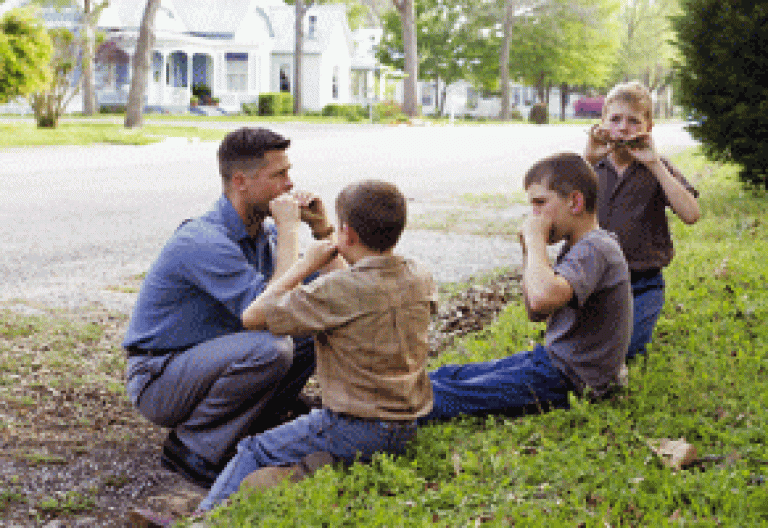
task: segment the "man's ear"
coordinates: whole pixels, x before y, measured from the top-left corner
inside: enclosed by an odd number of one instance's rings
[[[231,188],[236,189],[241,189],[243,186],[246,178],[244,173],[241,171],[234,171],[231,176],[230,179]]]
[[[569,206],[571,213],[576,215],[584,212],[584,195],[579,191],[572,191],[569,198]]]

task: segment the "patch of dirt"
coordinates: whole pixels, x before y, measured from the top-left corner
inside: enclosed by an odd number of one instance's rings
[[[65,324],[46,340],[35,339],[35,329],[30,327],[30,335],[9,337],[0,332],[0,373],[4,361],[13,363],[15,356],[31,366],[14,375],[0,376],[0,513],[5,527],[125,527],[128,510],[135,507],[168,508],[167,496],[185,496],[192,505],[205,493],[159,465],[160,450],[167,431],[150,423],[138,414],[115,384],[121,384],[125,364],[120,346],[128,318],[95,309],[71,313],[48,314],[52,318],[65,320],[79,330],[75,331]],[[442,302],[430,330],[431,353],[435,356],[463,335],[480,330],[492,321],[506,304],[519,296],[519,273],[509,272],[490,279],[468,280]],[[64,357],[60,366],[41,360],[28,360],[60,345],[57,336],[71,332],[68,343],[82,361],[68,364]],[[68,382],[57,383],[56,368],[66,369]],[[41,316],[39,323],[44,324],[48,316]],[[311,395],[313,388],[311,383],[306,390]]]

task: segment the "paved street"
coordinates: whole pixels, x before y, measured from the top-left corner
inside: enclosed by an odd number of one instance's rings
[[[0,149],[0,215],[0,272],[4,277],[0,292],[0,301],[20,299],[49,306],[71,307],[96,302],[121,311],[129,311],[133,296],[113,290],[128,277],[146,271],[163,242],[182,219],[204,212],[221,192],[215,155],[218,144],[170,140],[158,145],[24,148]],[[538,158],[557,151],[582,151],[586,140],[586,126],[520,126],[392,127],[368,125],[335,125],[283,124],[272,127],[293,140],[289,153],[293,163],[292,176],[297,188],[316,190],[329,204],[345,184],[365,177],[394,181],[409,196],[412,213],[456,195],[521,191],[520,178],[529,165]],[[401,251],[427,261],[441,281],[456,280],[512,262],[520,250],[508,239],[411,231],[404,236]],[[662,125],[654,129],[655,141],[669,150],[694,144],[681,125]]]

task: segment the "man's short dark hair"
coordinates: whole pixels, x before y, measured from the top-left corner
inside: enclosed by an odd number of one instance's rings
[[[580,155],[573,153],[560,153],[542,159],[535,163],[527,172],[524,179],[524,187],[526,191],[532,184],[540,184],[548,189],[556,192],[563,197],[567,197],[572,191],[579,191],[584,197],[585,210],[590,213],[595,212],[598,192],[598,179],[596,173]]]
[[[346,186],[336,198],[336,211],[340,223],[345,224],[354,230],[364,245],[370,249],[381,251],[385,251],[395,246],[405,227],[407,211],[405,198],[395,185],[386,182],[374,180],[367,180]]]
[[[243,127],[228,133],[221,142],[218,151],[219,168],[221,176],[225,182],[229,181],[234,172],[241,170],[247,170],[252,163],[254,159],[262,159],[266,152],[274,150],[286,150],[290,144],[290,140],[266,128],[255,128]]]

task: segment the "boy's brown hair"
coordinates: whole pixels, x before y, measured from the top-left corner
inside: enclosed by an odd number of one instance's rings
[[[346,186],[336,198],[336,211],[340,224],[346,224],[355,231],[363,244],[370,249],[382,252],[394,247],[405,227],[407,211],[405,198],[395,185],[386,182],[374,180],[367,180]]]
[[[527,172],[524,179],[524,189],[528,189],[532,184],[539,184],[563,197],[569,196],[571,192],[578,191],[583,195],[585,211],[589,213],[595,213],[598,191],[598,178],[591,166],[578,154],[565,152],[556,154],[542,159],[535,163]]]
[[[604,101],[602,112],[603,119],[606,117],[609,105],[614,102],[625,102],[640,110],[644,115],[644,117],[649,124],[652,124],[652,99],[651,94],[647,87],[636,81],[621,83],[614,86],[608,93]]]

